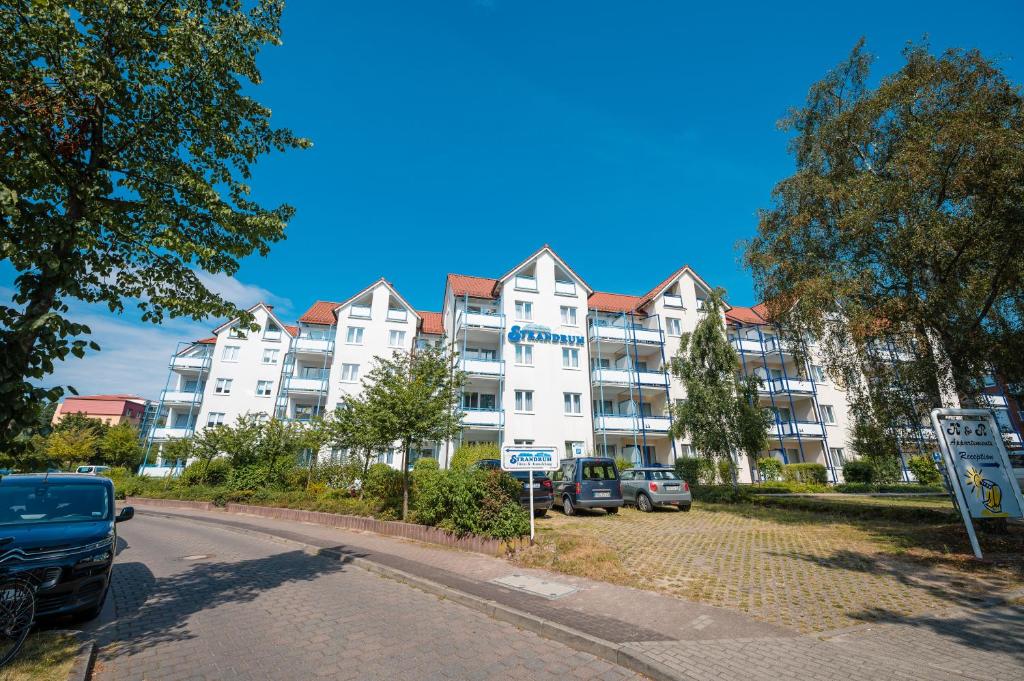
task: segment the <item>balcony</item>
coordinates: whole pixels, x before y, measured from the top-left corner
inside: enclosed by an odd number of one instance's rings
[[[635,342],[643,344],[660,344],[664,342],[663,332],[659,329],[651,329],[636,325],[625,325],[619,324],[613,325],[592,324],[590,328],[590,339],[607,342],[630,343]]]
[[[194,428],[190,426],[186,427],[182,426],[176,427],[158,427],[152,429],[152,436],[154,440],[180,439],[181,438],[189,437],[194,433]]]
[[[351,305],[349,315],[351,318],[366,319],[371,319],[371,307],[368,305]]]
[[[468,312],[460,310],[457,314],[456,319],[456,327],[461,330],[467,328],[499,331],[504,328],[505,322],[504,315],[498,314],[491,314],[476,312]]]
[[[521,275],[516,275],[514,285],[517,290],[536,292],[538,289],[536,278],[531,276]]]
[[[285,389],[288,393],[326,393],[328,389],[328,381],[326,376],[320,377],[302,377],[295,376],[286,378]]]
[[[768,384],[772,393],[814,393],[814,386],[811,381],[804,379],[777,378],[772,380]]]
[[[1021,436],[1014,432],[1001,432],[1004,443],[1008,443],[1010,447],[1018,448],[1022,445],[1022,441]]]
[[[600,432],[638,432],[643,429],[648,432],[668,434],[671,424],[671,419],[666,416],[651,416],[604,414],[594,416],[594,430]]]
[[[1011,383],[1006,386],[1008,393],[1012,395],[1024,395],[1024,383]]]
[[[459,366],[461,370],[470,375],[490,376],[497,377],[502,376],[504,371],[504,360],[494,359],[470,358],[462,357],[459,360]]]
[[[503,411],[496,409],[477,409],[463,408],[464,415],[462,421],[464,427],[497,428],[502,425],[502,421]]]
[[[993,408],[1007,408],[1008,406],[1007,397],[1000,395],[983,394],[981,397],[981,402]]]
[[[300,337],[294,341],[294,349],[296,353],[311,354],[324,354],[333,352],[334,348],[333,340],[304,337]]]
[[[164,390],[161,394],[161,400],[166,404],[196,404],[202,401],[202,391]]]
[[[556,280],[555,285],[555,293],[561,295],[576,296],[576,286],[574,282],[568,281],[562,281]]]
[[[824,437],[824,427],[819,422],[794,421],[778,423],[777,428],[772,428],[770,432],[776,435],[781,429],[781,434],[785,437],[808,437],[817,438]]]
[[[623,385],[636,384],[663,387],[668,386],[669,378],[665,372],[657,371],[633,371],[623,368],[598,368],[591,371],[592,384],[617,385]]]
[[[176,356],[171,359],[170,365],[172,369],[181,370],[205,370],[210,367],[211,359],[209,356]]]
[[[665,294],[663,297],[663,302],[665,306],[669,307],[684,308],[682,297],[678,295]]]
[[[408,318],[408,312],[404,309],[390,308],[387,310],[386,319],[387,321],[402,322],[406,322]]]

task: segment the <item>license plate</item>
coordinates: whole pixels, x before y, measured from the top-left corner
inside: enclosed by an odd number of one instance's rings
[[[679,489],[679,485],[666,485],[665,488],[667,490],[677,490]]]
[[[541,484],[539,483],[533,483],[532,486],[533,489],[539,489],[541,488]]]
[[[610,497],[610,491],[600,490],[599,491],[595,491],[594,496],[597,498],[603,498]]]

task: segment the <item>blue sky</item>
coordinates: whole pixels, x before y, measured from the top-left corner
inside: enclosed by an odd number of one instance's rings
[[[291,321],[314,299],[343,299],[383,275],[418,309],[439,309],[446,271],[496,276],[547,242],[597,290],[642,293],[686,262],[711,282],[725,287],[736,305],[754,302],[750,279],[737,262],[736,242],[756,230],[756,211],[768,203],[772,186],[793,168],[776,121],[805,97],[809,85],[846,56],[860,35],[866,36],[879,75],[899,68],[903,44],[927,34],[933,49],[976,46],[999,61],[1013,80],[1024,83],[1024,2],[863,2],[850,4],[737,2],[688,7],[691,3],[593,0],[582,2],[503,0],[316,2],[292,0],[285,9],[283,46],[266,50],[260,60],[265,83],[253,93],[274,111],[274,121],[312,139],[314,149],[270,157],[261,163],[252,185],[263,203],[288,202],[298,210],[285,240],[268,257],[247,259],[236,277],[210,281],[242,304],[268,299]],[[92,326],[104,352],[60,367],[53,382],[70,382],[82,392],[132,392],[157,397],[175,341],[198,336],[217,323],[176,322],[159,329],[80,305],[74,309]],[[9,268],[0,267],[0,286],[11,279]]]

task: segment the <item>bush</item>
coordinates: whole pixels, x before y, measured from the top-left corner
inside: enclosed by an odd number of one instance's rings
[[[696,487],[691,487],[694,500],[707,503],[742,503],[751,500],[750,488],[742,487],[735,489],[730,485],[707,485]]]
[[[774,457],[764,457],[756,459],[756,466],[763,480],[772,482],[780,480],[782,471],[782,463]]]
[[[418,522],[443,528],[459,535],[478,534],[501,539],[510,539],[527,533],[529,529],[529,516],[519,503],[521,483],[506,473],[499,471],[468,471],[461,467],[447,470],[423,470],[414,478],[413,510]]]
[[[798,463],[794,464],[783,464],[782,471],[783,480],[789,482],[820,484],[822,485],[827,484],[827,470],[824,465],[815,463]]]
[[[812,493],[827,493],[833,491],[833,488],[827,485],[812,483],[806,483],[787,481],[775,481],[771,482],[760,483],[752,487],[751,491],[756,494],[784,494],[799,493],[803,494]]]
[[[722,484],[731,484],[733,480],[733,473],[735,466],[731,459],[726,458],[718,461],[716,465],[719,481]]]
[[[913,456],[908,460],[907,465],[909,469],[914,475],[919,485],[933,485],[941,482],[942,476],[935,464],[930,457],[922,456]]]
[[[675,462],[675,470],[678,476],[693,486],[708,485],[714,484],[716,472],[713,462],[702,457],[691,457],[689,458],[678,458]]]
[[[492,444],[484,444],[462,445],[453,454],[450,467],[458,469],[466,469],[475,462],[485,459],[501,459],[501,454],[500,447],[496,443]]]
[[[258,464],[253,464],[231,469],[227,481],[227,488],[233,490],[262,490],[270,487],[274,476],[271,474],[271,470],[266,466]]]
[[[845,463],[843,467],[843,476],[846,483],[869,484],[874,483],[874,468],[869,461],[862,459],[857,459]]]
[[[844,481],[852,483],[879,484],[894,484],[900,481],[901,473],[899,460],[891,457],[865,457],[860,459],[847,462],[843,467]]]
[[[401,472],[384,463],[379,463],[371,465],[362,486],[363,496],[377,502],[386,507],[401,506],[403,483],[403,476]]]
[[[348,462],[344,463],[329,463],[320,465],[315,468],[312,475],[312,483],[324,484],[327,488],[346,490],[362,473],[362,466],[357,462]]]
[[[632,459],[623,457],[619,457],[615,459],[615,464],[618,471],[622,471],[631,469],[634,465]]]
[[[197,461],[187,466],[179,478],[182,484],[189,485],[205,484],[212,486],[221,486],[226,484],[231,473],[231,466],[229,461],[221,456],[208,461]]]

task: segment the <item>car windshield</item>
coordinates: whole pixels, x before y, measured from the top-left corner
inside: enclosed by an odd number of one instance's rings
[[[111,514],[109,492],[107,485],[66,484],[49,482],[19,483],[6,480],[0,483],[0,525],[8,525],[63,522],[108,520]]]
[[[679,480],[679,478],[674,471],[665,470],[650,471],[650,480]]]
[[[582,480],[615,480],[617,477],[614,466],[609,463],[584,463],[582,470]]]

